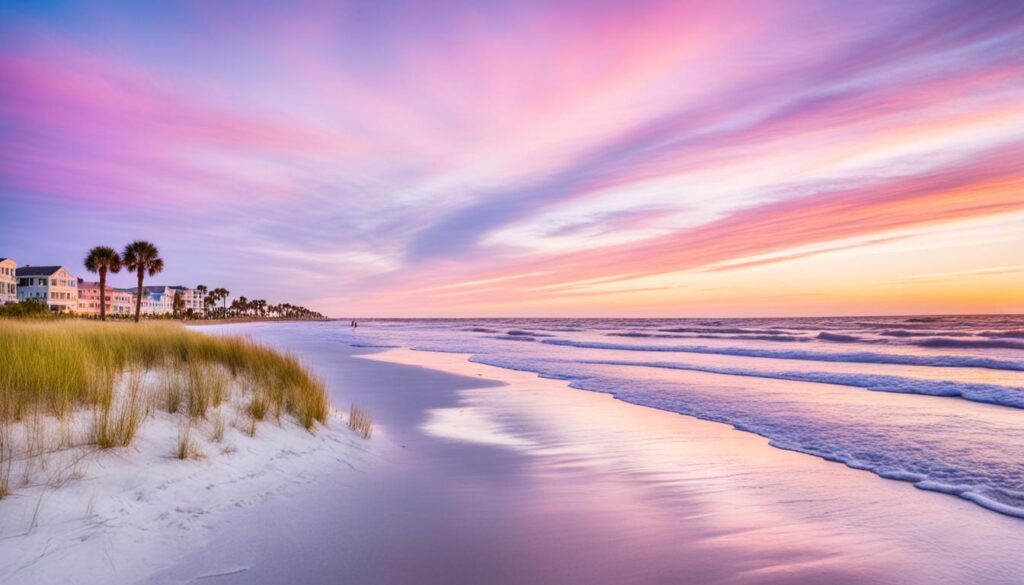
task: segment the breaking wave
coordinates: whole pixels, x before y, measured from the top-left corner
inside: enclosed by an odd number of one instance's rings
[[[903,393],[942,397],[957,397],[972,401],[1024,409],[1024,388],[991,384],[962,382],[949,380],[929,380],[890,375],[837,373],[829,372],[779,371],[705,366],[671,362],[639,362],[608,360],[585,361],[594,364],[639,366],[693,371],[719,374],[849,386],[879,392]]]
[[[978,356],[946,355],[933,356],[866,352],[826,352],[735,347],[720,347],[696,345],[637,345],[557,339],[544,339],[542,343],[583,348],[634,351],[697,353],[750,357],[815,361],[890,364],[947,367],[971,367],[1003,370],[1024,371],[1024,360],[1003,359]]]

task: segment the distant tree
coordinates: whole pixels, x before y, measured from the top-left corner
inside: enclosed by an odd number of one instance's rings
[[[150,242],[140,240],[131,243],[126,246],[122,254],[123,264],[129,270],[137,273],[137,288],[135,322],[139,322],[140,319],[144,277],[146,274],[153,276],[163,271],[164,263],[160,257],[158,248]]]
[[[222,301],[222,304],[224,308],[224,316],[227,317],[227,299],[230,298],[230,291],[227,289],[223,289],[221,297]]]
[[[173,297],[172,302],[172,311],[174,318],[179,318],[185,306],[184,298],[181,292],[176,290]]]
[[[200,294],[202,302],[202,308],[204,317],[205,317],[207,308],[208,300],[207,293],[208,289],[206,285],[200,284],[196,286],[196,289]]]
[[[207,295],[205,301],[206,305],[213,308],[213,313],[215,314],[217,309],[216,305],[219,300],[219,289],[214,288],[210,290]]]
[[[215,305],[217,301],[223,301],[222,316],[227,317],[227,299],[230,295],[230,291],[220,287],[213,290],[210,294],[213,299],[210,303]]]
[[[89,272],[98,273],[99,277],[100,301],[100,320],[106,320],[106,280],[108,272],[117,273],[122,269],[122,258],[113,248],[105,246],[96,246],[90,250],[84,261],[84,265]]]

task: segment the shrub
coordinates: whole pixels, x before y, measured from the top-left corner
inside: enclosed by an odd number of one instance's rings
[[[45,301],[37,298],[23,300],[15,304],[5,305],[0,305],[0,317],[20,319],[49,319],[53,317],[53,313],[49,309]]]

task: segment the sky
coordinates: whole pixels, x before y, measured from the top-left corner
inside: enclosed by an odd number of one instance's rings
[[[865,1],[859,2],[434,1],[364,2],[4,2],[0,7],[0,253],[23,265],[63,264],[88,279],[81,262],[90,247],[148,239],[159,246],[167,268],[152,283],[223,286],[236,295],[305,305],[333,316],[756,316],[1024,312],[1024,2]],[[124,272],[110,280],[120,287],[133,283]]]

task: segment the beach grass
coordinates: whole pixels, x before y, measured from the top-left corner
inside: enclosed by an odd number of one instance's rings
[[[350,407],[348,424],[349,428],[355,431],[365,439],[371,438],[373,430],[373,420],[368,411],[353,403]]]
[[[95,408],[91,435],[95,444],[102,449],[129,446],[133,440],[145,414],[145,407],[141,388],[142,382],[142,373],[136,369],[128,372],[126,376],[127,388],[116,404],[113,393],[99,404]]]
[[[211,424],[211,428],[210,441],[218,443],[223,442],[226,425],[225,424],[224,417],[218,409],[213,415],[210,420]]]
[[[97,409],[96,439],[100,445],[128,441],[146,407],[140,396],[134,401],[129,387],[127,403],[114,389],[127,372],[156,372],[163,377],[158,405],[169,412],[183,412],[193,418],[204,418],[210,408],[224,402],[229,381],[233,380],[253,396],[253,404],[259,402],[260,421],[268,412],[293,415],[307,430],[327,419],[330,404],[323,384],[313,376],[294,358],[242,338],[206,336],[169,323],[128,324],[75,321],[37,322],[0,320],[0,354],[4,359],[4,367],[0,369],[0,422],[19,421],[38,410],[60,418],[79,408]]]
[[[199,458],[199,453],[198,448],[191,438],[192,428],[191,420],[179,429],[178,437],[175,448],[174,457],[180,460],[184,460],[190,458]]]
[[[0,422],[0,499],[2,499],[10,493],[10,478],[12,466],[13,452],[13,447],[10,432],[10,426]]]
[[[255,436],[257,425],[272,415],[278,424],[288,417],[309,430],[328,421],[330,406],[325,387],[292,356],[283,354],[244,338],[211,336],[194,332],[174,323],[108,323],[64,320],[34,321],[0,319],[0,500],[11,493],[13,471],[19,485],[58,485],[81,474],[79,463],[88,452],[131,446],[148,418],[170,418],[181,425],[171,456],[183,460],[203,457],[193,429],[209,429],[212,442],[223,442],[226,429],[225,413],[238,418],[248,436]]]

